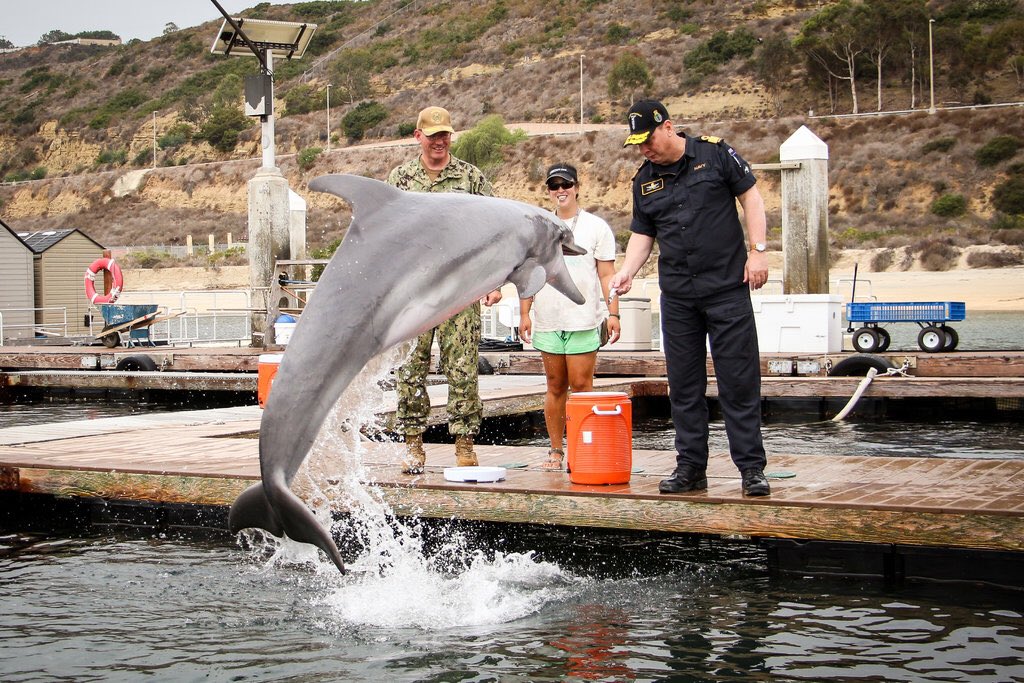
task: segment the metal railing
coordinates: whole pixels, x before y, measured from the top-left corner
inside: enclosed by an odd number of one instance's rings
[[[67,336],[68,323],[66,307],[45,307],[43,308],[10,308],[0,309],[0,346],[4,346],[7,336],[7,332],[11,330],[32,330],[33,334],[28,338],[33,338],[39,336],[50,337]],[[59,311],[62,318],[61,322],[39,324],[34,322],[37,312],[45,312],[47,311]],[[33,322],[12,324],[4,322],[4,313],[31,313]]]

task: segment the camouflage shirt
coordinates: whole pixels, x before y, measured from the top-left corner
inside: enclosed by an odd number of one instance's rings
[[[482,172],[473,165],[450,155],[449,163],[441,170],[436,180],[432,182],[423,165],[419,156],[393,169],[389,175],[387,183],[403,190],[418,192],[457,192],[488,196],[493,196],[493,188]]]

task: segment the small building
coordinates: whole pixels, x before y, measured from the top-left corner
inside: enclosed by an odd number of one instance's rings
[[[87,314],[91,305],[85,295],[84,274],[91,264],[103,254],[102,246],[77,229],[31,232],[17,235],[34,253],[34,288],[36,308],[35,324],[47,335],[79,336],[88,334]]]
[[[0,289],[0,345],[13,340],[26,339],[34,337],[34,297],[33,252],[18,236],[12,228],[0,218],[0,282],[5,283]]]

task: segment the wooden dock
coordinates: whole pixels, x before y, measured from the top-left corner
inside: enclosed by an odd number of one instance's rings
[[[442,470],[454,462],[452,444],[428,444],[427,472],[416,478],[399,473],[400,444],[365,443],[362,477],[370,485],[377,486],[397,514],[506,523],[545,524],[708,535],[730,538],[791,539],[797,542],[849,543],[860,549],[885,547],[994,553],[1012,566],[1024,568],[1024,461],[771,454],[767,473],[772,477],[770,498],[743,498],[736,470],[725,452],[710,458],[708,491],[677,495],[659,494],[656,484],[674,468],[674,453],[638,449],[633,453],[633,473],[629,484],[608,486],[574,485],[566,474],[541,471],[538,466],[546,457],[546,448],[477,445],[481,464],[507,467],[506,480],[489,484],[462,484],[445,481]],[[62,497],[73,496],[109,501],[226,506],[259,476],[258,449],[259,407],[154,414],[0,430],[0,490]],[[516,412],[537,402],[542,378],[506,377],[504,387],[493,385],[485,394],[488,415]],[[598,388],[628,390],[629,382],[601,378]],[[432,387],[432,401],[442,410],[444,387]]]

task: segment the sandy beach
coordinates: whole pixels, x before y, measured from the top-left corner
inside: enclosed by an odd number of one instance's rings
[[[857,299],[861,301],[871,297],[878,301],[964,301],[968,311],[1024,311],[1024,266],[995,269],[960,269],[937,272],[918,270],[875,272],[866,272],[862,266],[857,275]],[[248,287],[248,266],[226,266],[214,269],[196,267],[184,268],[130,269],[125,271],[125,292],[244,289]],[[853,256],[841,258],[830,274],[832,293],[849,299],[853,277]],[[771,267],[770,278],[775,279],[763,290],[768,294],[781,294],[781,257]],[[656,299],[656,283],[651,280],[646,294]],[[513,288],[505,296],[515,296]]]

